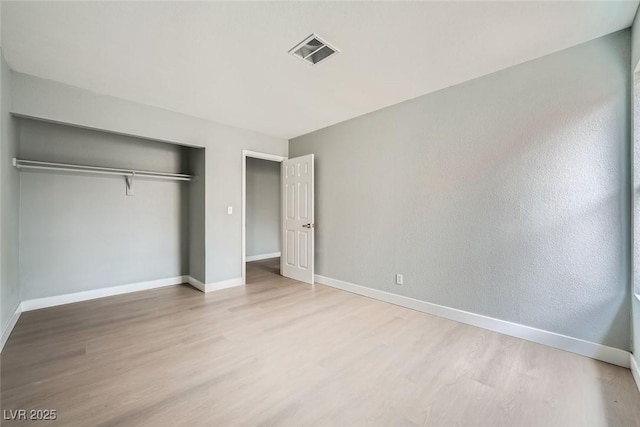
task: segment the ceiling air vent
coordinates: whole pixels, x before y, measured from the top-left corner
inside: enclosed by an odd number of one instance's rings
[[[303,41],[288,52],[309,64],[314,65],[322,61],[339,52],[339,50],[329,44],[313,33]]]

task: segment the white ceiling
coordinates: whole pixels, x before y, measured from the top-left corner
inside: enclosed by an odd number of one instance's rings
[[[631,26],[638,2],[606,2],[438,2],[410,3],[386,2],[288,2],[218,3],[156,2],[64,3],[2,2],[2,40],[5,56],[14,70],[110,95],[276,136],[291,138],[406,100],[524,62]],[[288,54],[288,50],[314,32],[341,50],[339,54],[313,67]]]

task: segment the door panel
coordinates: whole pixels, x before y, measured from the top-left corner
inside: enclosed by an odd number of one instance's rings
[[[286,255],[281,258],[281,275],[311,284],[314,283],[314,161],[314,155],[310,154],[296,158],[285,160],[282,164],[282,181],[283,219],[283,251]]]
[[[302,268],[308,268],[309,266],[308,257],[308,253],[307,248],[309,239],[308,232],[302,230],[299,234],[298,246],[299,248],[299,266]]]
[[[286,197],[285,201],[286,211],[286,219],[291,220],[295,219],[295,184],[285,184],[286,190]]]
[[[295,231],[290,230],[286,230],[285,248],[286,258],[286,264],[290,266],[295,266]]]
[[[299,219],[308,219],[308,183],[299,183],[298,186],[299,190],[298,194],[299,194],[298,200],[299,208]]]

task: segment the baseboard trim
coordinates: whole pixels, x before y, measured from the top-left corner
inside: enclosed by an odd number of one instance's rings
[[[630,354],[630,367],[633,378],[638,389],[640,392],[640,370],[633,354]]]
[[[386,292],[315,274],[315,282],[350,292],[441,317],[537,343],[578,354],[630,369],[631,354],[627,351],[527,326],[485,316]]]
[[[178,276],[169,278],[110,287],[55,296],[28,300],[22,302],[22,311],[28,311],[57,306],[78,302],[123,294],[185,283],[188,281],[188,276]]]
[[[22,312],[22,304],[18,304],[13,314],[9,320],[9,322],[4,329],[0,338],[0,353],[2,352],[3,348],[15,326]]]
[[[159,288],[169,286],[188,283],[197,289],[203,292],[209,292],[243,285],[242,278],[237,278],[206,284],[206,285],[191,276],[178,276],[169,278],[111,287],[60,295],[49,297],[27,300],[20,303],[4,329],[0,337],[0,353],[3,348],[18,320],[22,312],[35,310],[63,305],[106,297]]]
[[[281,252],[274,252],[276,253],[271,253],[259,255],[247,256],[246,259],[247,262],[263,260],[268,259],[281,257]]]
[[[197,289],[201,291],[206,293],[238,286],[243,286],[244,284],[241,278],[237,278],[216,282],[209,283],[205,284],[202,282],[194,278],[189,276],[187,282]]]
[[[187,281],[190,285],[199,290],[203,292],[206,292],[206,285],[200,281],[190,276],[188,276]]]
[[[206,284],[205,292],[209,292],[219,290],[230,288],[238,286],[244,286],[243,281],[241,277],[236,278],[212,283]]]

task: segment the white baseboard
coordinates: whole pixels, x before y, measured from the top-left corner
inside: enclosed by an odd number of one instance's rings
[[[189,275],[187,280],[190,285],[203,292],[206,292],[206,285],[198,280],[190,276]]]
[[[225,289],[238,286],[243,286],[243,282],[241,277],[237,278],[211,283],[206,284],[206,288],[205,292],[209,292],[219,290]]]
[[[210,292],[229,288],[244,285],[242,278],[237,278],[216,282],[209,283],[205,284],[202,282],[194,278],[189,276],[187,282],[197,289],[201,291],[206,293]]]
[[[246,259],[247,262],[256,261],[274,258],[277,258],[281,256],[281,252],[274,252],[276,253],[271,253],[259,255],[247,256]]]
[[[22,311],[29,311],[72,303],[134,292],[152,289],[184,283],[188,282],[188,276],[178,276],[175,277],[144,282],[104,288],[61,295],[49,297],[27,300],[22,302]]]
[[[567,336],[548,331],[464,311],[419,300],[334,279],[315,274],[315,281],[318,283],[419,311],[508,335],[582,355],[616,365],[628,368],[630,367],[630,353],[623,350]]]
[[[238,278],[224,281],[206,284],[206,285],[190,276],[179,276],[169,278],[137,283],[98,289],[29,300],[21,302],[21,311],[29,311],[89,300],[118,295],[185,283],[188,283],[201,291],[206,292],[242,285],[242,279]]]
[[[636,385],[639,391],[640,391],[640,370],[633,354],[630,354],[630,369]]]
[[[19,318],[22,312],[22,307],[21,309],[22,304],[18,304],[17,308],[12,316],[9,320],[9,322],[4,329],[0,338],[0,354],[3,348],[9,337]]]
[[[150,281],[98,289],[48,297],[28,300],[21,302],[16,309],[9,322],[2,332],[0,339],[0,353],[3,348],[18,320],[22,312],[63,305],[78,302],[135,292],[180,284],[187,283],[204,292],[209,292],[243,285],[242,278],[237,278],[213,283],[205,284],[190,276],[178,276],[175,277]]]

